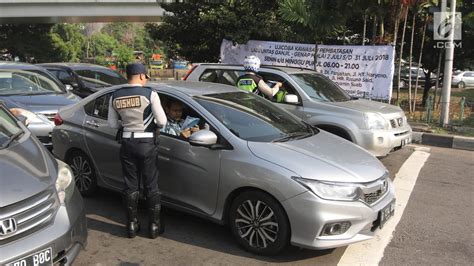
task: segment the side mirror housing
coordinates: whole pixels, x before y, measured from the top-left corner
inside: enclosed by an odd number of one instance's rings
[[[287,94],[286,96],[285,94],[284,101],[286,103],[295,104],[299,103],[297,95],[291,94]]]
[[[213,132],[209,130],[203,129],[194,133],[189,137],[189,141],[191,145],[209,147],[217,143],[217,135]]]

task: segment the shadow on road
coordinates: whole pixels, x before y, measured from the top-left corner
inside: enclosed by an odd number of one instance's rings
[[[296,247],[290,246],[283,252],[277,256],[269,257],[258,256],[250,253],[242,249],[234,239],[232,234],[229,228],[195,216],[173,210],[169,208],[165,208],[164,213],[166,230],[162,237],[168,239],[178,242],[220,252],[242,257],[251,258],[264,262],[278,263],[289,262],[294,262],[311,258],[328,256],[333,257],[336,263],[344,252],[345,248],[320,251],[301,249]],[[84,199],[88,221],[88,229],[103,232],[111,235],[112,238],[126,238],[124,227],[125,215],[123,211],[120,194],[103,190],[95,196]],[[142,228],[137,237],[132,241],[143,241],[148,238],[147,232],[148,219],[145,207],[145,202],[140,202],[139,217]]]

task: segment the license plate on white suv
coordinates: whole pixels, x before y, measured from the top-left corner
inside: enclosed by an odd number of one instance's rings
[[[52,248],[49,248],[42,250],[33,254],[26,256],[20,259],[8,264],[8,266],[38,266],[53,265]]]
[[[394,200],[390,203],[379,212],[379,217],[380,221],[379,225],[380,229],[382,229],[386,222],[394,215],[395,207],[395,200]]]

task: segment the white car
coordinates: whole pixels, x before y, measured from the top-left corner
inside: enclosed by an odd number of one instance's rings
[[[404,113],[398,106],[362,99],[353,99],[336,84],[323,75],[314,71],[305,69],[273,66],[260,67],[259,75],[263,77],[266,82],[277,81],[284,83],[282,89],[287,92],[284,102],[274,103],[313,125],[346,139],[364,148],[376,156],[385,156],[390,152],[400,148],[411,142],[412,132]],[[235,86],[238,78],[244,74],[243,66],[220,64],[197,64],[186,77],[186,81],[202,81],[227,84]]]
[[[474,71],[463,71],[453,75],[452,80],[452,86],[455,86],[459,88],[471,87],[474,86]]]

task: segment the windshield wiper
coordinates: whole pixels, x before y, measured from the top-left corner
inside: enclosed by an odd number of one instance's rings
[[[307,127],[308,128],[314,133],[314,135],[319,133],[321,131],[318,128],[314,126],[303,120],[301,120]]]
[[[24,133],[23,131],[20,131],[16,133],[11,136],[10,136],[9,140],[8,140],[4,143],[3,144],[1,147],[2,149],[6,148],[16,139]]]
[[[279,138],[272,140],[272,142],[285,142],[294,139],[301,139],[313,134],[306,132],[293,132],[291,133],[285,134],[285,135]]]

